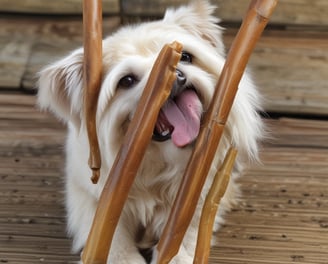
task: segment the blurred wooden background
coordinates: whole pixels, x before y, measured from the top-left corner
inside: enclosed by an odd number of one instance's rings
[[[271,128],[274,140],[265,142],[262,154],[263,165],[252,166],[241,180],[244,195],[243,202],[227,215],[228,222],[217,235],[221,244],[212,251],[211,263],[274,263],[279,264],[300,262],[305,263],[328,263],[328,84],[328,0],[281,0],[250,61],[250,68],[265,99],[265,109],[272,118],[265,119]],[[82,33],[81,0],[0,0],[0,263],[73,263],[78,257],[69,252],[70,243],[65,234],[65,213],[63,207],[63,146],[65,138],[65,128],[48,114],[38,112],[35,106],[35,75],[41,67],[63,56],[73,49],[82,45]],[[162,17],[167,6],[176,6],[189,1],[183,0],[104,0],[104,36],[108,35],[123,24]],[[243,0],[211,0],[213,4],[220,5],[215,14],[222,19],[222,25],[227,28],[224,39],[228,48],[235,35],[249,1]]]
[[[272,18],[269,28],[264,34],[251,60],[250,64],[262,92],[268,99],[265,110],[293,113],[328,115],[327,93],[328,73],[328,1],[322,0],[305,1],[281,0]],[[2,15],[0,19],[0,87],[15,89],[33,89],[35,72],[42,66],[65,54],[70,50],[82,45],[81,34],[81,0],[58,0],[54,1],[44,0],[0,0],[0,11]],[[189,1],[131,0],[105,0],[104,5],[104,36],[115,30],[120,24],[130,21],[161,17],[166,7],[171,5],[176,6]],[[222,23],[227,29],[225,40],[228,46],[239,25],[249,1],[241,0],[232,1],[226,0],[211,1],[218,5],[217,14],[222,19]]]

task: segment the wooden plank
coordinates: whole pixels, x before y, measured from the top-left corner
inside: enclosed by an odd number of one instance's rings
[[[0,94],[0,156],[11,157],[15,154],[17,158],[27,155],[31,156],[35,155],[44,156],[48,154],[62,154],[65,135],[65,128],[58,120],[48,113],[44,113],[38,110],[36,106],[36,97],[34,96],[19,94]],[[3,170],[10,164],[4,164]]]
[[[285,113],[307,114],[328,115],[328,91],[327,87],[328,79],[328,31],[315,33],[313,32],[289,31],[270,30],[265,32],[259,41],[255,50],[251,57],[249,65],[250,70],[264,97],[265,101],[264,107],[266,111]],[[225,42],[228,47],[233,40],[235,32],[232,30],[225,35]]]
[[[50,253],[51,251],[53,255],[58,255],[59,259],[62,257],[60,252],[68,252],[68,248],[70,247],[69,242],[65,237],[60,239],[61,238],[55,238],[47,237],[46,239],[40,240],[40,237],[27,236],[17,235],[0,235],[0,242],[1,248],[4,252],[8,252],[13,253],[19,251],[19,249],[24,248],[24,253],[33,254],[43,254],[48,251]],[[65,257],[65,254],[62,255]]]
[[[263,166],[253,167],[240,181],[243,188],[243,202],[227,215],[227,223],[217,234],[220,243],[212,251],[210,263],[288,263],[305,261],[309,263],[326,263],[328,218],[327,213],[328,204],[327,183],[328,162],[326,121],[285,119],[267,121],[273,129],[273,137],[278,137],[277,141],[271,142],[270,147],[266,146],[262,154]],[[35,96],[11,95],[0,95],[0,125],[7,130],[3,142],[13,142],[21,138],[28,131],[24,130],[17,134],[20,122],[29,129],[31,138],[26,138],[26,145],[10,151],[14,152],[8,156],[6,149],[0,148],[2,153],[0,170],[3,177],[0,187],[1,200],[0,223],[0,258],[1,262],[26,263],[73,263],[79,256],[69,254],[70,248],[69,241],[64,236],[64,210],[58,202],[60,198],[60,192],[63,188],[58,170],[61,158],[56,154],[39,152],[35,157],[31,156],[29,141],[33,136],[40,147],[50,139],[41,135],[40,129],[48,119],[47,133],[60,133],[58,144],[64,140],[62,127],[51,122],[57,122],[34,109]],[[22,122],[27,114],[27,123]],[[40,159],[40,153],[47,156]],[[14,131],[10,130],[11,124]],[[7,125],[3,125],[6,119]]]
[[[48,114],[39,112],[35,105],[37,97],[19,94],[1,94],[0,95],[0,194],[0,263],[74,263],[78,260],[78,256],[70,252],[71,242],[66,235],[66,227],[64,203],[64,183],[63,179],[64,169],[64,161],[63,144],[65,140],[65,129],[56,119]]]
[[[0,19],[1,28],[0,29],[0,87],[14,89],[22,87],[30,92],[36,92],[36,73],[44,66],[67,54],[75,48],[82,46],[82,21],[81,17],[56,18],[13,16],[10,16]],[[115,30],[120,25],[120,19],[117,17],[104,18],[104,36]]]
[[[295,262],[318,263],[326,263],[326,253],[328,249],[328,195],[327,191],[328,181],[328,147],[321,149],[290,147],[283,148],[276,146],[265,148],[261,155],[263,164],[254,167],[240,179],[243,193],[242,202],[229,213],[224,227],[217,233],[218,245],[212,250],[211,263],[290,263]],[[303,139],[306,140],[312,136],[308,135]],[[295,125],[294,131],[298,130]],[[278,120],[275,125],[279,124]]]
[[[28,0],[30,1],[22,0],[0,0],[0,11],[5,12],[23,13],[42,14],[82,14],[82,4],[81,0],[63,0],[49,1],[45,2],[41,0]],[[119,0],[103,0],[103,7],[104,11],[108,14],[118,14],[120,10]]]
[[[278,5],[270,21],[271,24],[282,24],[326,26],[328,25],[328,18],[326,15],[328,12],[328,2],[324,0],[312,0],[314,1],[301,0],[297,1],[293,0],[286,0],[282,1],[279,1]],[[172,6],[177,6],[190,2],[184,0],[174,1],[152,0],[154,1],[140,0],[121,0],[122,4],[122,14],[130,16],[162,16],[166,8]],[[220,7],[216,10],[216,15],[226,22],[240,23],[246,11],[250,1],[240,0],[233,1],[227,0],[214,0],[210,2]]]
[[[305,147],[328,148],[328,122],[321,120],[307,120],[301,119],[281,118],[277,120],[270,119],[266,120],[266,124],[270,133],[267,143],[277,146],[292,146]]]
[[[33,92],[36,91],[36,75],[42,67],[55,61],[62,57],[66,56],[71,51],[82,46],[83,41],[82,38],[82,21],[78,19],[67,19],[63,20],[52,20],[45,21],[44,26],[42,27],[39,39],[34,44],[29,61],[28,62],[25,73],[22,80],[22,87],[26,90]],[[120,22],[119,18],[115,17],[116,18],[103,18],[103,28],[104,36],[113,31],[117,28]]]
[[[163,0],[156,0],[152,1],[142,0],[121,0],[122,12],[123,16],[141,16],[141,17],[145,16],[162,17],[165,11],[168,7],[177,7],[188,3],[190,1],[186,0],[171,0],[167,1]]]
[[[265,100],[264,109],[267,111],[282,113],[309,114],[328,115],[328,92],[327,88],[328,78],[327,71],[328,73],[328,36],[327,32],[317,33],[273,31],[267,31],[260,40],[255,51],[250,60],[250,68]],[[64,54],[68,45],[62,45],[62,52],[59,47],[54,47],[53,40],[43,48],[37,45],[33,58],[43,62],[37,63],[31,62],[24,79],[28,81],[30,76],[34,76],[38,69],[48,62],[54,60],[50,57],[55,54]],[[228,47],[229,46],[235,34],[234,30],[226,32],[225,41]],[[32,88],[33,82],[24,81],[23,83],[26,88]]]
[[[62,255],[56,254],[51,255],[51,250],[47,250],[47,251],[40,253],[36,253],[34,252],[30,254],[26,253],[17,252],[11,253],[13,252],[4,252],[0,257],[0,263],[31,264],[41,263],[54,264],[59,264],[57,263],[66,264],[76,264],[79,259],[77,255],[68,255],[63,253]]]
[[[40,33],[39,37],[35,42],[24,74],[22,80],[22,86],[24,89],[32,92],[36,90],[37,73],[46,65],[51,63],[66,55],[74,49],[82,45],[82,23],[81,19],[56,19],[54,20],[44,20],[43,25],[40,29]]]
[[[328,2],[324,0],[314,0],[310,1],[304,0],[285,0],[279,2],[276,10],[271,19],[271,23],[276,24],[318,25],[321,26],[328,26],[328,19],[326,15],[328,12]],[[0,0],[0,11],[5,12],[44,14],[82,14],[81,0],[58,0],[54,2],[48,1],[46,5],[40,0]],[[103,6],[104,14],[119,14],[120,12],[125,15],[138,16],[162,16],[166,8],[172,6],[177,6],[188,3],[188,0],[169,1],[159,0],[103,0]],[[250,1],[240,0],[233,1],[227,0],[213,0],[212,3],[218,5],[217,15],[227,22],[240,22]]]
[[[212,249],[210,263],[243,264],[260,263],[288,264],[298,262],[313,264],[327,264],[328,238],[328,120],[313,120],[282,118],[275,120],[265,120],[271,130],[271,137],[276,139],[264,143],[261,153],[261,164],[253,164],[238,181],[242,189],[241,201],[226,216],[226,224],[215,234],[218,244]],[[64,195],[63,146],[65,139],[65,128],[54,118],[48,114],[39,112],[35,107],[35,96],[10,93],[6,94],[2,92],[0,96],[0,257],[0,263],[75,263],[80,256],[70,253],[70,239],[65,236],[65,210],[63,204]]]
[[[326,14],[328,13],[328,2],[324,0],[314,0],[310,1],[304,0],[282,0],[284,1],[279,1],[274,13],[270,19],[270,24],[286,24],[322,26],[328,26],[328,18]],[[241,0],[229,1],[231,0],[217,0],[212,3],[216,3],[220,6],[217,10],[217,15],[225,21],[228,22],[240,22],[242,17],[243,17],[247,8],[249,1]]]
[[[264,107],[266,111],[282,113],[328,115],[328,91],[327,87],[328,77],[328,31],[317,32],[292,30],[285,31],[275,30],[267,30],[260,40],[250,62],[251,71],[265,99]],[[38,18],[28,19],[24,18],[16,19],[3,19],[4,24],[0,31],[7,47],[1,50],[0,63],[4,67],[0,67],[0,86],[6,88],[23,88],[31,92],[36,92],[36,74],[43,66],[56,60],[82,44],[81,18],[50,19]],[[119,18],[104,18],[104,36],[116,29],[120,23]],[[229,47],[237,31],[229,28],[225,35],[225,42]],[[11,46],[12,41],[24,44]],[[22,30],[19,25],[27,25]],[[19,56],[13,56],[17,51]]]
[[[22,77],[25,71],[26,66],[28,59],[30,55],[33,44],[33,40],[37,34],[39,27],[37,24],[29,21],[23,24],[18,21],[13,20],[4,18],[0,18],[0,25],[1,23],[0,32],[0,83],[2,87],[11,88],[16,88],[20,86]]]

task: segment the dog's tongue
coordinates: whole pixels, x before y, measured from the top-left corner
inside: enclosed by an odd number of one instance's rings
[[[195,91],[191,90],[185,90],[174,99],[176,100],[169,100],[162,109],[166,117],[169,122],[174,128],[173,132],[171,137],[173,142],[176,146],[181,147],[185,146],[191,143],[198,135],[200,127],[200,121],[202,109],[201,103]]]

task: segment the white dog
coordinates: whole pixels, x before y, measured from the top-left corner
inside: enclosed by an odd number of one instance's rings
[[[152,249],[156,246],[167,219],[184,171],[202,122],[202,115],[208,107],[225,60],[225,55],[222,39],[222,29],[216,24],[220,21],[211,14],[215,8],[207,1],[196,1],[190,5],[167,11],[163,20],[125,27],[103,41],[103,76],[97,111],[98,132],[102,157],[102,164],[100,182],[94,186],[90,181],[91,174],[88,164],[89,151],[85,124],[82,117],[83,108],[82,71],[83,48],[76,50],[67,57],[47,67],[40,73],[38,103],[44,109],[49,109],[68,125],[66,179],[66,203],[68,218],[68,232],[73,238],[73,250],[78,251],[83,249],[92,223],[98,200],[111,167],[148,78],[153,64],[163,45],[175,41],[182,43],[184,48],[183,54],[177,68],[177,78],[174,84],[170,98],[162,109],[150,144],[129,195],[115,233],[108,260],[112,264],[142,264],[151,262]],[[240,173],[245,160],[256,159],[258,150],[258,141],[263,135],[262,121],[257,112],[260,98],[254,84],[246,73],[242,79],[216,157],[217,162],[222,160],[228,148],[232,144],[238,148],[239,154],[232,177],[218,213],[215,229],[223,222],[222,216],[238,200],[238,186],[234,181]],[[211,176],[217,170],[213,165],[195,214],[178,253],[171,263],[192,264],[199,221],[200,209],[211,182]],[[184,108],[187,103],[191,106],[188,111]]]

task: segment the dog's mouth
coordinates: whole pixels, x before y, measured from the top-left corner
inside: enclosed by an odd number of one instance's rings
[[[201,117],[203,109],[201,101],[195,89],[191,88],[187,88],[177,95],[169,98],[161,109],[157,120],[153,134],[153,140],[158,141],[165,141],[171,139],[174,144],[178,147],[183,147],[192,143],[197,137],[199,133],[201,121]]]

